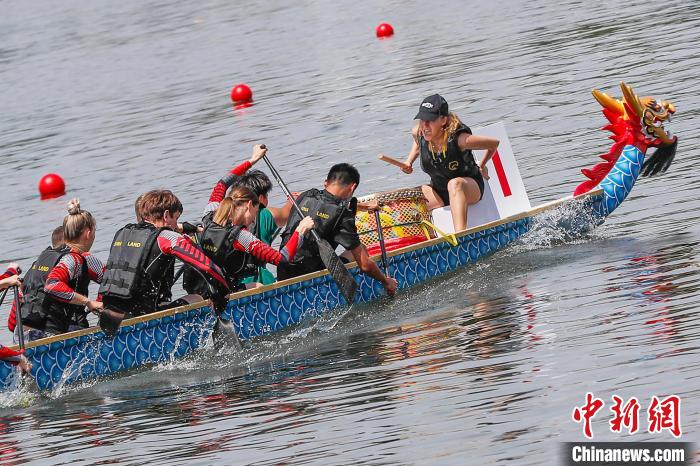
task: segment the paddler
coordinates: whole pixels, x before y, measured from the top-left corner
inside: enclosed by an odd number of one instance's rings
[[[24,276],[23,286],[19,301],[22,312],[22,318],[24,337],[25,342],[37,340],[46,336],[44,332],[46,324],[46,315],[44,303],[46,296],[44,289],[49,272],[56,266],[62,257],[70,252],[70,248],[65,246],[63,225],[53,229],[51,237],[51,246],[47,247],[37,258]],[[8,329],[16,336],[16,310],[14,302],[8,318]],[[79,327],[78,319],[71,324]],[[82,323],[82,318],[78,317]]]
[[[421,186],[423,193],[427,199],[429,210],[450,205],[455,231],[461,231],[467,228],[467,207],[481,200],[484,192],[484,180],[489,178],[486,165],[496,151],[500,141],[496,138],[474,135],[469,127],[462,123],[457,115],[449,112],[448,104],[442,96],[435,94],[423,99],[415,118],[419,122],[412,128],[413,144],[402,169],[407,175],[413,172],[412,165],[419,156],[422,170],[430,176],[430,184]],[[486,150],[483,158],[477,165],[472,150]]]
[[[276,265],[287,262],[294,257],[298,246],[304,239],[304,235],[313,225],[312,218],[307,218],[298,225],[288,246],[279,252],[263,242],[247,229],[259,217],[260,195],[247,187],[238,184],[246,171],[266,154],[267,150],[263,145],[255,145],[251,158],[231,170],[216,184],[210,196],[202,221],[204,231],[198,235],[199,244],[207,256],[223,269],[227,281],[233,291],[259,286],[259,282],[242,283],[245,278],[257,275],[258,269],[268,263]],[[186,269],[183,275],[183,285],[188,292],[206,294],[201,278],[191,271]],[[271,186],[268,179],[268,185],[259,175],[254,178],[249,177],[247,183],[256,184],[264,199]],[[226,197],[226,192],[231,185],[231,193]]]
[[[355,220],[357,201],[353,195],[360,181],[360,175],[356,168],[346,162],[332,166],[326,178],[323,190],[313,189],[303,192],[296,200],[303,213],[309,214],[314,221],[316,230],[321,238],[326,240],[335,249],[339,244],[352,254],[361,271],[380,282],[389,295],[396,293],[397,283],[395,279],[385,276],[369,256],[365,247],[361,243],[356,229]],[[316,242],[310,239],[303,243],[293,261],[278,267],[278,280],[287,279],[324,269]],[[302,220],[296,211],[292,211],[282,237],[283,248],[293,237],[293,233]]]
[[[23,355],[23,350],[17,351],[0,344],[0,360],[19,367],[22,372],[29,372],[31,369],[31,365]],[[19,266],[15,263],[10,263],[5,273],[0,276],[0,290],[4,290],[10,287],[16,286],[21,287],[23,282],[19,276]]]
[[[22,307],[23,317],[25,312],[25,305],[29,304],[28,313],[38,313],[41,318],[45,317],[44,332],[49,336],[89,327],[86,310],[98,314],[104,308],[103,302],[88,298],[88,288],[90,281],[101,283],[105,267],[99,258],[89,253],[95,239],[96,222],[91,213],[81,209],[79,199],[72,199],[68,204],[68,215],[64,217],[63,232],[66,249],[56,253],[61,257],[47,275],[44,287],[45,298],[40,291],[35,292],[30,289],[25,290],[25,303]],[[30,301],[30,297],[38,298]]]
[[[226,305],[229,289],[222,272],[189,238],[177,232],[177,221],[184,209],[178,198],[170,190],[152,190],[142,195],[136,211],[143,217],[141,222],[127,225],[118,231],[113,240],[103,282],[99,290],[106,307],[133,316],[137,316],[200,301],[202,297],[198,295],[189,295],[173,301],[171,290],[174,280],[174,260],[179,259],[199,272],[212,288],[212,298],[217,309]]]
[[[255,237],[247,228],[256,218],[259,206],[258,197],[249,189],[242,186],[234,186],[228,196],[222,200],[216,211],[204,218],[204,232],[199,235],[199,244],[207,255],[223,269],[227,280],[233,291],[260,286],[257,282],[242,284],[243,279],[249,274],[256,272],[256,267],[269,263],[279,266],[294,258],[299,246],[303,243],[305,233],[315,226],[313,220],[309,217],[304,218],[296,227],[287,244],[279,252]],[[201,292],[201,285],[187,279],[188,285]],[[249,269],[248,264],[254,266]]]
[[[263,172],[259,170],[249,170],[234,182],[234,186],[243,186],[248,188],[257,195],[259,203],[258,213],[253,224],[251,224],[247,229],[268,246],[271,246],[273,241],[287,222],[291,208],[291,202],[287,202],[283,207],[272,207],[268,205],[269,201],[269,194],[272,189],[272,183],[268,176]],[[255,276],[248,277],[243,280],[244,284],[256,282],[266,285],[276,282],[276,277],[266,268],[260,265]]]

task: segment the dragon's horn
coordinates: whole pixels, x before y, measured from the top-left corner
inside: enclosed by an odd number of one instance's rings
[[[664,100],[663,99],[660,103],[662,106],[663,107],[667,108],[669,113],[674,114],[675,114],[676,110],[675,106],[672,104]]]
[[[623,82],[621,82],[620,85],[623,95],[625,102],[633,109],[636,114],[636,118],[641,118],[643,114],[643,107],[638,97],[631,87]],[[632,117],[629,114],[628,117]]]
[[[624,108],[621,102],[618,100],[609,96],[609,95],[596,89],[592,89],[592,96],[596,99],[601,106],[610,110],[620,115],[624,114]]]

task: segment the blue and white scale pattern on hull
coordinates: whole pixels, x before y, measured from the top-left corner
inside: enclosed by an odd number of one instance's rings
[[[598,187],[603,189],[604,193],[603,201],[593,204],[594,214],[601,218],[605,218],[617,208],[626,198],[633,188],[634,185],[639,176],[645,157],[644,152],[632,145],[626,145],[617,161],[606,177],[600,182]]]
[[[182,356],[200,347],[208,339],[215,320],[206,307],[188,311],[159,319],[120,328],[115,338],[106,338],[102,332],[77,337],[27,349],[26,356],[33,366],[31,373],[40,389],[50,389],[60,384],[70,384],[75,382],[120,372],[147,364],[158,363]],[[10,385],[15,371],[6,364],[0,364],[0,389],[7,389]]]
[[[243,340],[275,332],[306,319],[318,316],[324,312],[346,304],[335,283],[328,274],[313,279],[240,299],[228,308],[225,318],[233,321],[237,334]],[[504,247],[528,231],[532,219],[525,218],[458,238],[458,244],[455,248],[445,242],[389,258],[389,265],[400,289],[404,289],[476,261]],[[359,285],[356,302],[361,303],[368,302],[381,297],[385,293],[380,283],[363,274],[358,269],[353,269],[352,273]]]

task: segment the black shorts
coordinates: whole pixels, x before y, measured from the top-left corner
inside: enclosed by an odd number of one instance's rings
[[[431,183],[427,186],[430,186],[438,195],[443,202],[445,207],[450,205],[449,192],[447,188],[447,181],[437,181],[431,180]],[[480,192],[480,196],[479,200],[481,200],[483,197],[485,186],[483,177],[464,176],[464,178],[470,178],[477,182]]]

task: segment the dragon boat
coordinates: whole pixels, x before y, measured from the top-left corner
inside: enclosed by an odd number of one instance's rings
[[[604,161],[581,171],[588,179],[576,187],[572,195],[452,234],[420,235],[425,226],[415,226],[420,230],[405,232],[408,222],[391,225],[388,231],[398,232],[395,238],[387,238],[388,264],[401,291],[425,281],[466,266],[508,246],[534,227],[538,215],[566,206],[575,205],[575,219],[567,218],[564,227],[582,232],[603,222],[627,197],[639,176],[648,176],[666,171],[675,155],[677,140],[663,126],[676,111],[672,104],[646,97],[640,99],[626,83],[621,83],[622,101],[594,89],[593,93],[609,123],[602,129],[612,132],[613,145],[608,152],[600,156]],[[39,340],[26,344],[25,355],[33,366],[28,376],[40,390],[50,390],[56,387],[102,377],[183,357],[209,344],[217,321],[207,302],[204,302],[124,320],[114,336],[109,336],[96,327]],[[319,316],[325,312],[348,304],[327,271],[321,271],[259,288],[231,294],[227,308],[219,318],[230,321],[240,341],[245,342]],[[359,287],[353,303],[368,303],[384,295],[382,285],[359,271],[353,263],[347,266]],[[0,360],[0,390],[7,391],[16,387],[20,379],[19,371],[8,363]],[[651,146],[657,150],[645,162],[645,154]],[[428,212],[417,208],[418,216],[429,217]],[[358,232],[362,222],[368,219],[358,219]]]

